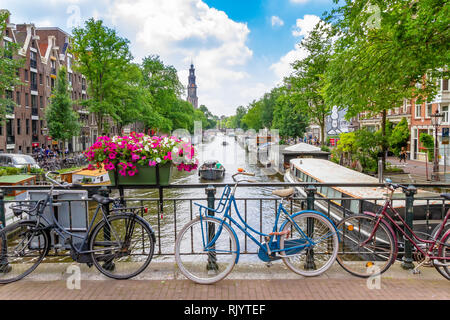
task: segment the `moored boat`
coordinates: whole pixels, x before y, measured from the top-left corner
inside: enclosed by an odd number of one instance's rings
[[[225,169],[222,164],[221,164],[216,160],[209,160],[202,164],[198,170],[198,173],[201,178],[207,180],[216,180],[221,179],[224,177],[225,173]]]

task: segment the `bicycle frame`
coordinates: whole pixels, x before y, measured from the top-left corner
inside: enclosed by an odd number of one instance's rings
[[[64,242],[71,237],[82,239],[82,243],[79,249],[73,245],[73,241],[71,238],[71,246],[77,254],[86,254],[98,251],[92,250],[83,251],[82,249],[85,244],[89,238],[89,235],[100,210],[101,210],[103,216],[103,220],[109,225],[110,230],[114,230],[109,223],[106,215],[103,210],[102,205],[98,205],[94,214],[90,222],[87,230],[85,235],[83,236],[67,231],[64,227],[60,225],[56,218],[54,214],[51,215],[51,221],[42,215],[45,207],[54,208],[52,193],[53,195],[53,185],[50,191],[47,196],[43,206],[42,207],[42,212],[38,212],[37,215],[36,225],[39,226],[42,218],[47,224],[44,229],[54,230],[61,238]],[[99,251],[104,251],[99,249]]]
[[[231,195],[229,186],[226,186],[224,190],[217,209],[212,209],[197,203],[194,203],[199,206],[200,216],[200,220],[202,224],[202,232],[203,246],[206,251],[215,251],[214,246],[215,242],[220,235],[223,225],[226,224],[230,227],[237,241],[237,256],[235,262],[238,263],[240,252],[239,240],[235,231],[232,226],[233,224],[246,235],[268,255],[271,255],[275,253],[280,253],[287,250],[303,249],[315,245],[314,241],[308,237],[298,225],[291,217],[280,202],[275,219],[273,229],[269,235],[258,231],[251,227],[242,217],[238,209],[234,195],[237,185],[237,183]],[[304,244],[283,249],[279,249],[278,243],[280,235],[278,232],[278,223],[282,212],[307,242]],[[203,219],[206,217],[211,217],[220,221],[220,228],[212,239],[205,241],[206,238],[203,226]],[[220,213],[225,209],[222,219],[214,216],[208,215],[208,211]],[[233,205],[240,221],[240,222],[231,217],[231,211],[232,205]],[[256,234],[263,237],[265,242],[258,241],[247,229]],[[323,216],[321,213],[309,210],[308,212],[314,212]],[[206,211],[206,215],[202,215],[202,210]],[[275,247],[270,246],[272,243],[276,243]],[[229,219],[230,223],[226,223],[226,219]],[[280,257],[287,257],[285,254]]]
[[[435,246],[437,244],[445,225],[448,220],[450,216],[450,210],[447,211],[446,215],[442,224],[435,236],[433,240],[426,240],[419,237],[405,221],[396,210],[392,207],[390,197],[387,197],[384,205],[377,215],[378,219],[370,235],[366,241],[362,245],[362,246],[368,243],[374,236],[383,218],[387,218],[397,230],[399,230],[404,237],[418,250],[426,257],[430,259],[439,259],[450,260],[450,257],[441,257],[433,256],[432,253]],[[394,214],[403,224],[411,235],[410,237],[403,227],[402,229],[399,225],[389,214],[386,209],[391,209]],[[427,250],[423,250],[418,244],[417,241],[426,244],[431,245]]]

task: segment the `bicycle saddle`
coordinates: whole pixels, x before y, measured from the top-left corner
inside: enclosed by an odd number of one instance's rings
[[[114,202],[114,199],[107,197],[102,196],[97,194],[94,194],[92,197],[93,200],[101,204],[106,205],[110,203]]]
[[[443,194],[439,195],[447,200],[450,200],[450,193],[443,193],[445,194]]]
[[[295,192],[293,188],[289,188],[287,189],[279,189],[272,191],[272,194],[283,198],[287,198],[293,195]]]

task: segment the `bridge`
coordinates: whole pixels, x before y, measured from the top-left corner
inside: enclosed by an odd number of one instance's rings
[[[156,246],[153,260],[144,272],[132,280],[117,281],[106,278],[97,271],[86,266],[72,263],[66,250],[55,247],[48,253],[49,261],[41,264],[38,269],[22,280],[0,287],[0,299],[97,299],[228,300],[235,300],[346,299],[417,299],[446,300],[450,298],[449,282],[441,277],[434,268],[424,267],[421,274],[413,275],[410,271],[419,258],[407,241],[402,248],[399,261],[377,280],[360,279],[348,274],[336,263],[323,275],[313,278],[303,278],[288,271],[282,263],[276,263],[268,269],[264,263],[253,259],[258,250],[246,237],[242,237],[241,252],[245,257],[226,279],[212,286],[201,286],[190,282],[178,271],[173,259],[175,238],[185,223],[198,214],[195,202],[211,206],[219,199],[224,183],[205,184],[172,184],[168,186],[159,186],[162,197],[132,197],[133,190],[154,188],[155,186],[129,186],[120,190],[113,186],[85,186],[72,189],[88,195],[83,199],[60,198],[55,201],[62,203],[61,207],[75,208],[77,203],[84,202],[85,212],[68,210],[68,229],[77,221],[88,223],[88,217],[93,205],[91,197],[95,192],[107,196],[123,196],[127,204],[148,207],[149,212],[139,212],[151,225],[156,235]],[[306,197],[299,194],[284,203],[291,213],[305,209],[318,209],[334,220],[336,212],[340,212],[343,217],[352,213],[348,206],[343,206],[346,200],[359,202],[358,212],[363,212],[368,204],[382,203],[384,198],[350,198],[343,194],[338,197],[323,197],[320,191],[325,187],[382,188],[385,184],[366,184],[350,183],[332,184],[310,183],[263,183],[241,184],[242,188],[259,188],[270,191],[277,188],[290,187],[305,189]],[[429,230],[444,217],[448,207],[448,201],[440,197],[436,190],[446,190],[450,185],[437,183],[410,185],[403,198],[394,200],[404,202],[404,217],[407,224],[414,228],[420,225]],[[266,221],[274,218],[280,198],[272,196],[250,197],[237,197],[239,209],[245,220],[261,230],[266,228]],[[0,192],[0,222],[11,223],[18,218],[8,219],[8,206],[18,199],[6,199],[4,195],[9,194],[12,190],[33,193],[45,192],[49,186],[22,186],[18,187],[1,187]],[[80,288],[69,288],[73,274],[68,267],[78,265],[81,271]],[[164,190],[179,190],[181,196],[164,198]],[[417,199],[417,190],[423,189],[434,191]],[[418,208],[424,213],[416,220]],[[65,193],[64,189],[54,188]]]

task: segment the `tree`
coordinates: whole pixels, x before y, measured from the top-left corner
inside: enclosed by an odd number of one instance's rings
[[[386,114],[389,109],[400,106],[405,98],[414,97],[432,99],[436,88],[435,77],[448,74],[447,67],[450,61],[449,55],[448,2],[438,0],[409,1],[396,0],[388,1],[345,0],[345,4],[332,12],[327,21],[333,22],[333,33],[338,39],[335,46],[335,51],[326,75],[325,100],[330,104],[348,108],[347,119],[363,112],[369,117],[381,114],[381,137],[379,141],[382,152],[383,166],[385,167],[385,156],[388,146],[386,131]]]
[[[70,96],[68,88],[68,76],[65,67],[61,67],[58,74],[56,87],[50,99],[50,104],[46,107],[45,116],[50,135],[54,140],[62,141],[64,146],[66,141],[70,140],[74,136],[78,135],[80,131],[80,124],[78,120],[78,114],[73,109],[72,105],[73,103]]]
[[[431,162],[434,160],[434,141],[433,136],[426,133],[421,133],[419,139],[423,146],[427,149],[428,157],[428,161]]]
[[[12,98],[12,93],[11,88],[22,84],[16,74],[18,69],[23,66],[24,60],[16,57],[18,49],[17,44],[3,40],[0,45],[0,121],[4,120],[7,107],[16,105]],[[6,28],[6,23],[10,14],[7,10],[0,10],[0,35],[3,35]],[[7,111],[11,113],[11,110]]]
[[[85,22],[84,28],[80,27],[73,30],[72,47],[72,52],[76,58],[74,68],[86,77],[88,84],[88,92],[90,99],[86,100],[84,103],[95,116],[99,135],[107,134],[108,127],[105,124],[108,118],[115,115],[117,105],[117,101],[121,98],[124,80],[124,76],[129,67],[129,64],[132,58],[129,48],[129,41],[118,36],[116,31],[105,26],[101,20],[96,21],[92,18]]]
[[[299,47],[306,51],[307,57],[293,63],[294,73],[286,81],[291,87],[292,93],[296,99],[296,108],[307,112],[311,120],[321,128],[321,143],[324,144],[325,134],[326,117],[331,113],[331,105],[324,98],[322,90],[324,85],[323,81],[323,77],[329,67],[329,62],[331,57],[332,43],[325,27],[322,23],[318,23],[308,37],[302,40]]]
[[[261,117],[261,113],[262,105],[260,101],[253,101],[249,106],[247,113],[242,117],[241,122],[243,124],[249,129],[253,129],[257,131],[263,128],[262,120]]]
[[[408,123],[405,117],[393,128],[391,135],[388,139],[389,145],[392,151],[397,155],[399,155],[402,147],[406,147],[410,137],[410,132]]]
[[[428,0],[412,1],[396,0],[384,1],[362,0],[344,0],[340,6],[327,15],[326,20],[332,23],[337,34],[346,46],[359,41],[368,41],[372,43],[378,54],[368,58],[368,62],[372,62],[373,67],[372,71],[376,73],[388,64],[396,68],[383,70],[393,76],[400,88],[406,91],[405,97],[413,96],[432,100],[438,86],[436,78],[449,76],[450,55],[448,53],[450,46],[449,12],[450,6],[449,2],[445,0]],[[370,68],[370,63],[365,64]]]
[[[292,97],[288,95],[286,88],[282,88],[279,90],[285,91],[277,97],[276,102],[274,108],[273,114],[272,129],[278,129],[280,136],[284,138],[291,137],[302,137],[306,131],[308,124],[309,119],[306,111],[302,111],[298,108],[294,108],[294,102],[292,101]]]

